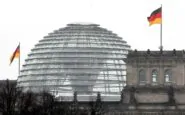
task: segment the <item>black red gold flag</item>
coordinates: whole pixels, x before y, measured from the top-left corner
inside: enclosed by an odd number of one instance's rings
[[[161,24],[162,22],[162,7],[161,7],[157,9],[151,13],[150,17],[147,18],[149,22],[149,24],[150,26],[154,24]]]
[[[19,58],[20,54],[20,44],[19,44],[16,49],[12,55],[10,59],[10,65],[12,63],[15,58]]]

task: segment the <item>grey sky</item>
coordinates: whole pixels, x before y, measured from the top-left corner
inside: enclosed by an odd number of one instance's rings
[[[147,21],[147,17],[151,14],[152,11],[160,7],[162,3],[163,9],[163,45],[165,50],[170,50],[174,49],[180,50],[185,49],[184,41],[185,35],[185,13],[184,0],[0,0],[0,50],[1,54],[0,61],[0,79],[16,79],[18,74],[18,60],[14,60],[11,66],[9,66],[9,61],[10,57],[20,41],[21,45],[21,65],[27,57],[27,55],[34,46],[40,40],[49,33],[55,30],[66,26],[66,24],[74,22],[90,22],[98,24],[102,27],[112,31],[117,34],[130,44],[132,49],[145,50],[149,49],[154,50],[158,50],[160,38],[160,25],[154,25],[150,27]]]

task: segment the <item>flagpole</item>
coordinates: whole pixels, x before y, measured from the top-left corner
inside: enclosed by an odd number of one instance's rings
[[[162,15],[162,3],[161,6],[161,18],[160,31],[160,50],[162,51],[163,50],[162,41],[162,18],[163,20]]]
[[[20,47],[20,41],[19,43],[19,56],[18,69],[18,73],[20,77],[20,54],[21,56]]]

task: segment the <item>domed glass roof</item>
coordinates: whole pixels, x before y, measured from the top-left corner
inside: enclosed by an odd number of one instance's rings
[[[126,66],[123,60],[126,56],[130,47],[124,40],[112,32],[100,27],[95,24],[68,24],[68,26],[55,31],[44,37],[44,39],[40,40],[31,51],[22,68],[20,76],[18,78],[18,86],[24,89],[25,91],[30,90],[37,92],[43,90],[47,90],[56,96],[72,96],[75,90],[79,95],[96,95],[97,92],[101,92],[101,95],[119,95],[124,85],[125,78],[126,72]]]

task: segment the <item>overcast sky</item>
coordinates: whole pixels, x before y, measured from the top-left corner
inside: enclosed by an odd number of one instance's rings
[[[158,50],[160,43],[160,26],[158,25],[149,26],[147,19],[151,12],[160,7],[162,3],[163,9],[163,45],[165,50],[172,50],[174,49],[181,50],[185,49],[185,5],[185,0],[0,0],[0,50],[1,54],[0,59],[0,79],[17,79],[18,73],[18,61],[16,58],[10,67],[9,62],[10,57],[14,51],[20,41],[21,45],[21,65],[24,64],[27,55],[34,46],[40,40],[49,33],[53,31],[66,26],[66,24],[76,22],[89,22],[98,24],[102,27],[112,31],[117,34],[125,40],[130,45],[132,49],[145,50],[149,49],[154,50]]]

